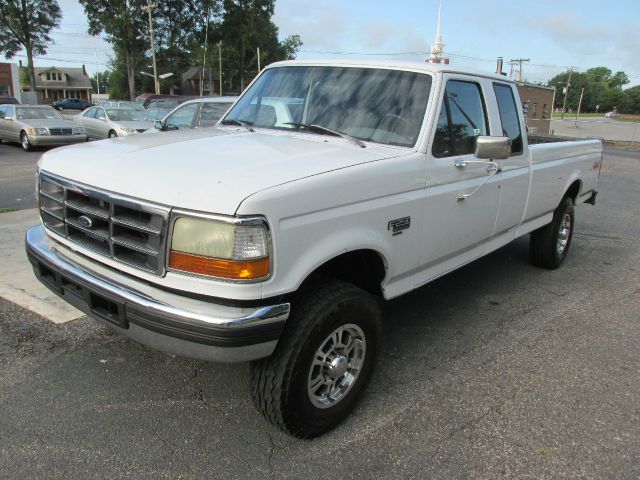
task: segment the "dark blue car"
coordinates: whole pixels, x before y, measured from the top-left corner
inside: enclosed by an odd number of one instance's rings
[[[52,105],[56,110],[61,111],[66,109],[71,110],[84,110],[94,105],[93,104],[81,99],[72,98],[68,98],[53,103]]]

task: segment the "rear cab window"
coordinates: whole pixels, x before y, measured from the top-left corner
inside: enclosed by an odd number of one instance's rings
[[[512,87],[510,85],[499,83],[493,83],[493,86],[498,106],[503,136],[508,136],[511,140],[511,151],[512,155],[517,155],[523,153],[523,135]]]
[[[458,155],[474,154],[476,139],[479,136],[489,135],[487,112],[480,84],[471,81],[452,79],[447,81],[444,95],[442,101],[431,154],[439,158]]]

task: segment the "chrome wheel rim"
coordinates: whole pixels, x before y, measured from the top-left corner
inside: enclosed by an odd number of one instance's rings
[[[560,227],[558,232],[558,236],[556,246],[556,251],[559,256],[563,254],[566,249],[568,242],[571,230],[571,217],[569,213],[566,213],[563,217],[560,223]]]
[[[29,148],[29,143],[28,138],[26,134],[23,134],[22,137],[22,145],[25,150]]]
[[[365,336],[361,328],[354,324],[345,324],[333,331],[322,343],[315,354],[309,371],[307,389],[309,398],[313,405],[322,409],[330,408],[338,403],[347,395],[354,385],[362,369],[366,353],[366,341]]]

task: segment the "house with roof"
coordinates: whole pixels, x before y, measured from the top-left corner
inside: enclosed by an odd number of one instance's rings
[[[91,82],[84,65],[80,68],[52,67],[45,68],[41,67],[35,67],[36,91],[40,92],[43,103],[50,103],[67,98],[76,98],[90,101],[91,97],[92,87]],[[32,91],[27,78],[26,83],[21,85],[22,91],[25,92]]]
[[[202,67],[197,66],[188,68],[181,76],[182,82],[180,86],[180,93],[183,95],[200,95],[200,84],[203,79],[203,74]],[[209,77],[211,73],[205,69],[204,74],[203,93],[206,95],[215,95],[219,93],[219,81],[214,77],[212,86]]]

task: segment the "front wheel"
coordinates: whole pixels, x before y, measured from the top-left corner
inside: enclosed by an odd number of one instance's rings
[[[286,327],[272,357],[251,364],[251,391],[254,404],[269,422],[291,435],[301,438],[314,438],[332,429],[345,419],[355,406],[370,380],[378,352],[381,338],[381,314],[377,300],[371,295],[353,285],[335,280],[324,280],[313,288],[306,291],[296,303]]]
[[[116,132],[112,130],[108,132],[108,138],[117,138],[118,136]]]
[[[555,211],[551,223],[531,233],[530,242],[530,249],[531,261],[535,265],[551,269],[557,269],[564,261],[568,253],[570,247],[573,234],[575,217],[574,210],[574,203],[572,197],[565,197]]]
[[[28,138],[27,134],[23,131],[20,135],[20,142],[23,149],[23,150],[27,152],[32,150],[32,146]]]

